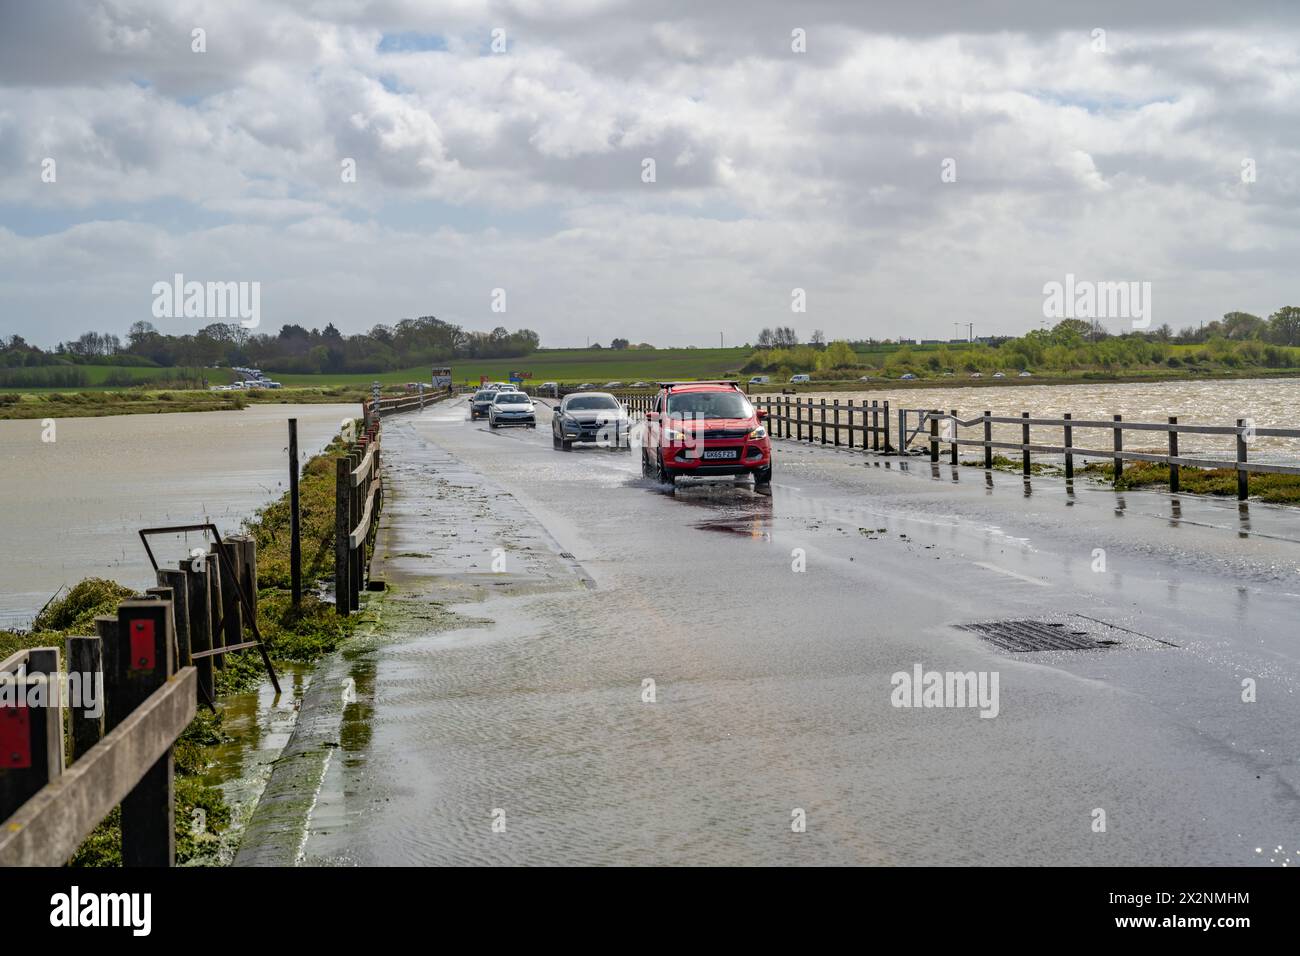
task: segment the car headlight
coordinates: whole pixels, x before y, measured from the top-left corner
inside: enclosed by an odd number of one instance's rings
[[[763,425],[759,425],[748,433],[748,438],[753,439],[761,439],[766,438],[768,434],[766,429]]]
[[[667,441],[672,442],[685,442],[688,436],[683,431],[669,427],[664,430],[664,435]]]

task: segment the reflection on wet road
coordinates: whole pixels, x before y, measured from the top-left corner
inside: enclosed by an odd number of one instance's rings
[[[545,412],[536,430],[488,431],[457,403],[386,422],[384,447],[392,486],[380,556],[394,590],[378,607],[393,637],[355,656],[366,667],[344,761],[330,765],[304,845],[304,860],[317,863],[1068,863],[1275,864],[1300,861],[1299,658],[1295,635],[1300,552],[1293,513],[1274,507],[1134,492],[949,468],[780,443],[769,495],[742,481],[689,482],[672,491],[641,476],[637,456],[594,448],[553,451]],[[997,717],[958,707],[894,707],[893,676],[917,669],[999,675]],[[955,624],[1062,618],[1098,621],[1097,650],[1006,651],[1035,628],[997,644]],[[465,617],[432,620],[443,602]],[[807,815],[806,833],[790,829],[797,810]],[[1098,807],[1110,821],[1106,833],[1093,829]]]

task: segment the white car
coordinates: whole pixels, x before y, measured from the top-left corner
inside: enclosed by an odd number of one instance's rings
[[[789,381],[791,384],[804,383],[808,383],[812,380],[809,374],[796,374],[791,377]]]
[[[507,425],[521,425],[532,428],[537,426],[533,401],[524,393],[517,391],[507,391],[503,390],[495,393],[488,409],[489,427],[494,429]]]
[[[1032,377],[1032,374],[1028,371],[1021,371],[1018,376],[1022,378],[1028,377]]]
[[[758,375],[750,377],[749,384],[768,384],[770,381],[770,377],[765,375]]]

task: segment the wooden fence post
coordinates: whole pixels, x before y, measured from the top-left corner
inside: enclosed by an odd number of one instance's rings
[[[349,574],[350,555],[349,550],[349,536],[351,527],[348,523],[350,512],[350,476],[349,459],[345,457],[336,458],[335,575],[335,598],[336,614],[347,617],[351,610]]]
[[[127,600],[118,605],[118,654],[106,672],[109,730],[115,727],[167,681],[176,669],[173,653],[172,608],[168,602],[159,601]],[[147,771],[121,804],[122,860],[124,866],[173,866],[175,858],[173,774],[174,769],[173,748],[169,746],[164,755]]]
[[[991,410],[985,410],[983,424],[983,439],[985,443],[984,452],[984,469],[991,470],[993,466],[993,449],[989,443],[992,441],[991,427]]]
[[[871,446],[873,451],[880,451],[880,409],[878,400],[872,400],[871,417],[872,432],[871,433]],[[885,419],[885,434],[888,435],[888,409],[886,402]],[[886,446],[889,444],[886,436]]]
[[[833,442],[834,446],[840,446],[841,442],[840,433],[840,416],[839,399],[833,400],[833,431],[834,435]]]
[[[939,460],[939,445],[938,434],[939,420],[938,416],[942,414],[940,411],[934,410],[929,411],[930,437],[930,459],[931,463],[937,463]]]
[[[854,400],[850,399],[847,402],[848,438],[848,449],[854,448]],[[866,433],[864,428],[863,436],[865,448],[865,439]],[[864,417],[864,425],[865,423],[865,415]]]
[[[98,636],[71,636],[66,639],[67,668],[70,684],[74,673],[80,690],[80,701],[69,701],[70,735],[74,762],[95,745],[104,736],[104,693],[102,641]],[[100,711],[94,718],[88,714],[91,710]]]
[[[1180,467],[1171,460],[1169,464],[1169,481],[1171,493],[1178,493],[1180,489]],[[1171,459],[1178,457],[1178,433],[1176,428],[1171,427],[1168,433],[1168,441],[1169,455]],[[1176,426],[1178,421],[1177,416],[1169,416],[1168,421],[1171,426]]]
[[[14,694],[23,699],[4,702],[0,707],[0,789],[0,820],[6,820],[31,797],[63,773],[62,709],[58,685],[58,648],[37,648],[28,651],[23,665],[24,677],[20,682],[12,673],[8,679],[14,680]],[[36,706],[29,706],[29,689],[43,686]]]
[[[824,398],[820,400],[820,443],[823,445],[827,444],[827,434],[826,430],[827,420],[827,408],[826,401]]]
[[[217,571],[220,578],[223,625],[220,646],[232,646],[242,642],[243,628],[242,620],[243,610],[240,603],[238,589],[242,548],[237,540],[228,538],[223,540],[223,550],[226,561],[217,560]],[[218,660],[218,667],[226,666],[225,655],[219,655]]]
[[[1249,472],[1243,467],[1247,463],[1248,449],[1245,435],[1246,425],[1245,419],[1237,419],[1236,449],[1237,471],[1237,499],[1243,501],[1248,499],[1248,488]]]
[[[297,418],[288,419],[290,471],[289,477],[290,499],[290,564],[292,605],[295,609],[300,606],[302,594],[301,566],[300,505]]]
[[[1114,434],[1113,448],[1116,453],[1122,451],[1123,445],[1123,432],[1119,424],[1122,420],[1122,416],[1117,414],[1112,417],[1116,425],[1113,430]],[[1123,469],[1123,459],[1117,454],[1113,459],[1114,481],[1114,485],[1118,486],[1121,480]]]
[[[950,451],[951,461],[951,465],[955,466],[959,464],[958,456],[959,454],[959,447],[957,443],[958,435],[957,410],[950,409],[952,434],[952,441]]]
[[[1063,419],[1067,422],[1064,426],[1065,470],[1065,476],[1067,480],[1072,480],[1074,476],[1074,458],[1072,450],[1073,446],[1072,433],[1072,425],[1067,424],[1072,418],[1072,414],[1067,412],[1063,414]]]
[[[213,647],[214,611],[211,590],[211,580],[204,559],[194,559],[181,562],[180,566],[185,576],[188,594],[189,631],[191,660],[196,668],[199,696],[210,703],[215,703],[214,664],[212,657],[202,657],[194,661],[193,654],[204,651],[210,651]]]
[[[183,569],[175,569],[159,568],[157,576],[160,586],[168,588],[171,592],[171,599],[173,604],[176,646],[176,657],[179,667],[190,666],[192,662],[192,641],[190,629],[189,576]]]
[[[1022,473],[1024,477],[1031,477],[1031,458],[1028,446],[1030,443],[1030,427],[1028,423],[1024,423],[1022,427]],[[1028,411],[1022,412],[1022,419],[1028,419],[1030,414]]]
[[[797,395],[795,398],[796,424],[796,441],[803,441],[803,429],[802,402]]]

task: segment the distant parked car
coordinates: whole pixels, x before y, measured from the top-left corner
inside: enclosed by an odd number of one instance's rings
[[[918,377],[912,373],[905,373],[900,376],[900,380],[914,380]]]
[[[264,387],[271,389],[277,389],[282,388],[282,384],[277,381],[268,380],[263,383]]]
[[[872,376],[868,375],[863,375],[857,380],[865,382],[872,380]]]
[[[635,388],[649,388],[650,386],[648,383],[639,381],[634,383],[628,387]]]
[[[811,378],[809,374],[796,374],[791,377],[789,381],[791,384],[806,383],[810,382]]]
[[[982,378],[982,373],[978,372],[973,372],[975,373],[971,373],[970,378],[975,379]]]
[[[770,381],[770,377],[766,375],[754,375],[749,380],[749,384],[768,384]]]
[[[624,387],[623,383],[617,381],[613,381],[605,384],[604,388],[622,388]]]
[[[1023,378],[1026,377],[1032,377],[1032,375],[1028,370],[1022,371],[1017,376]]]
[[[992,378],[1006,378],[1005,373],[1000,371],[993,374]]]
[[[577,390],[587,390],[594,389],[595,385],[592,383],[584,383],[577,386]]]

